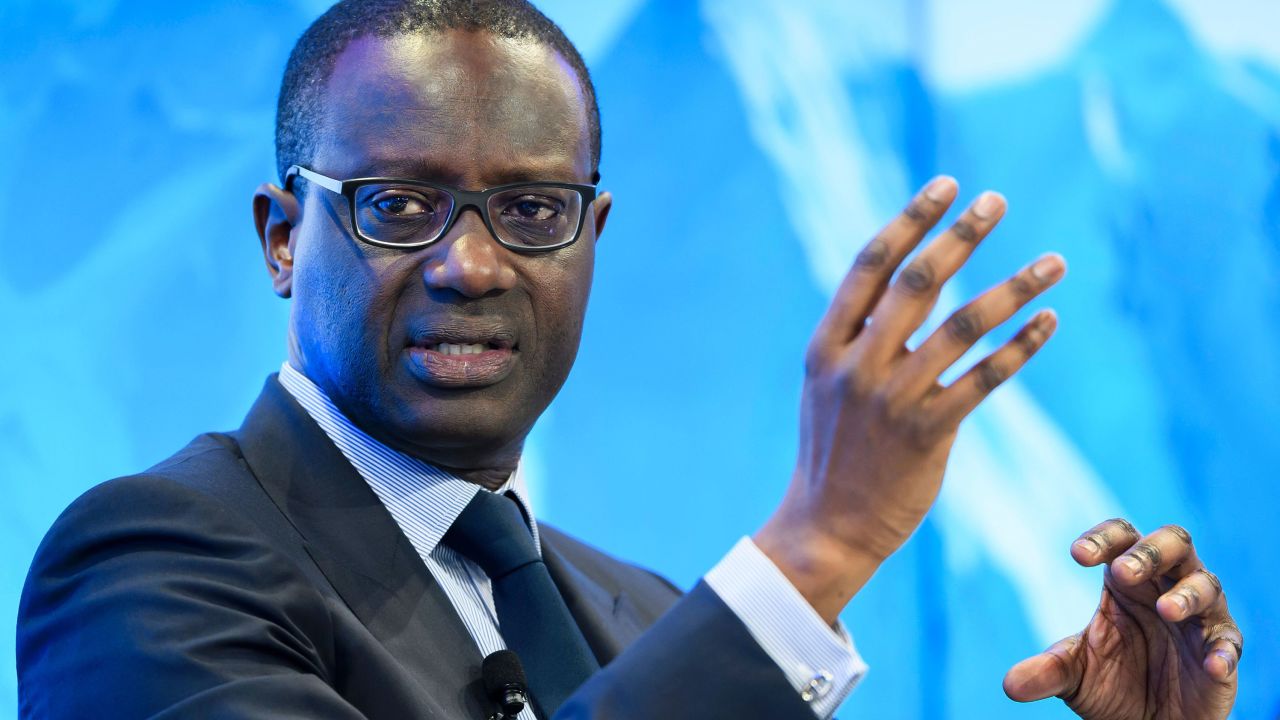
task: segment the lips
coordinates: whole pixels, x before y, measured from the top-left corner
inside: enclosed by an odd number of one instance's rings
[[[507,329],[490,327],[484,328],[449,327],[434,329],[414,337],[406,350],[410,372],[427,385],[448,388],[482,387],[500,382],[512,371],[519,353],[514,334]]]

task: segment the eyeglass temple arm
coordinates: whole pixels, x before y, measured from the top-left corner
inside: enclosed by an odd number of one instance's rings
[[[285,181],[287,188],[291,180],[294,176],[300,176],[309,181],[317,184],[333,192],[341,194],[342,190],[342,182],[324,175],[320,174],[298,165],[293,165],[287,170]]]

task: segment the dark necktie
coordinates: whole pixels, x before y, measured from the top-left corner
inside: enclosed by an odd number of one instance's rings
[[[478,492],[454,522],[441,541],[482,568],[490,579],[501,633],[509,648],[519,655],[527,673],[531,694],[544,717],[551,717],[559,707],[599,666],[541,559],[521,510],[514,499],[482,490]]]

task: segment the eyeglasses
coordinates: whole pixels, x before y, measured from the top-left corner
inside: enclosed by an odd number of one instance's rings
[[[553,182],[515,183],[472,192],[445,185],[415,180],[378,177],[338,180],[294,164],[285,175],[285,190],[289,189],[293,178],[299,176],[348,199],[352,227],[361,240],[377,246],[402,249],[419,248],[431,244],[447,233],[465,207],[476,207],[492,236],[503,246],[518,252],[542,252],[569,246],[579,237],[589,205],[596,197],[596,186]]]

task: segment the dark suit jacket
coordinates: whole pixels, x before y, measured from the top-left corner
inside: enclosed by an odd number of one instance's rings
[[[85,493],[57,520],[37,552],[23,593],[18,620],[18,665],[21,715],[26,718],[487,718],[493,708],[480,691],[480,654],[453,607],[385,508],[324,433],[273,377],[237,433],[201,435],[181,452],[143,474],[112,480]],[[702,583],[686,596],[648,571],[625,564],[544,525],[541,533],[546,563],[603,668],[561,709],[556,718],[814,718],[811,711],[733,613]]]

